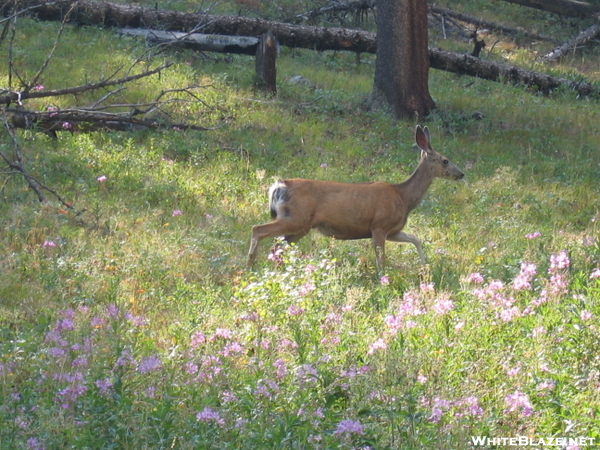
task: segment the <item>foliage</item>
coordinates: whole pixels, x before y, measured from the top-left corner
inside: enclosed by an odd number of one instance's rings
[[[373,58],[282,49],[278,64],[279,96],[267,99],[253,90],[252,61],[245,57],[210,57],[181,52],[171,56],[179,63],[160,79],[140,81],[125,98],[141,101],[161,87],[195,83],[206,86],[199,94],[203,106],[169,111],[177,115],[201,115],[211,124],[226,118],[228,126],[205,132],[60,134],[58,139],[27,132],[20,137],[30,172],[85,212],[79,217],[52,203],[39,206],[21,178],[2,174],[0,216],[0,398],[0,449],[107,448],[290,448],[457,449],[474,447],[471,436],[599,438],[600,366],[597,354],[600,287],[598,109],[596,101],[575,99],[568,91],[544,97],[517,88],[431,71],[431,91],[439,107],[429,123],[435,146],[466,172],[466,183],[436,182],[406,228],[423,239],[430,264],[422,270],[413,247],[388,245],[389,272],[377,276],[369,242],[335,242],[315,236],[290,247],[278,242],[262,255],[255,273],[243,269],[251,225],[268,220],[264,191],[274,178],[296,176],[349,181],[401,181],[416,165],[417,155],[409,150],[415,124],[396,121],[363,108],[372,83]],[[114,39],[110,31],[72,29],[60,46],[71,64],[52,67],[43,84],[50,87],[81,83],[92,73],[110,72],[143,48]],[[52,34],[57,26],[22,20],[22,48],[46,45],[39,33]],[[36,73],[43,51],[31,65],[19,58],[21,73]],[[12,143],[3,133],[0,146],[7,151]],[[297,74],[310,83],[288,83]]]

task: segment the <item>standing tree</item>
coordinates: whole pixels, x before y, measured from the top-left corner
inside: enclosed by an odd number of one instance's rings
[[[416,118],[420,120],[426,116],[435,108],[435,104],[429,93],[428,86],[428,73],[429,67],[427,14],[428,8],[426,0],[377,0],[377,44],[374,88],[371,97],[371,103],[374,107],[390,109],[397,118]]]

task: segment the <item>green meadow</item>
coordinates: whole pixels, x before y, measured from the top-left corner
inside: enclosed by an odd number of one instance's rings
[[[270,221],[266,191],[275,179],[298,177],[352,182],[405,180],[417,166],[420,155],[413,149],[415,122],[397,120],[365,107],[373,82],[374,56],[282,48],[278,60],[278,96],[270,97],[255,89],[252,57],[172,51],[148,58],[132,66],[135,73],[173,60],[176,64],[161,74],[139,80],[114,96],[114,103],[151,101],[159,91],[194,85],[195,102],[168,104],[168,117],[205,126],[207,131],[59,132],[57,138],[21,129],[17,134],[26,168],[43,184],[55,190],[80,213],[76,214],[47,193],[48,202],[41,205],[23,178],[0,165],[0,424],[0,449],[432,449],[507,448],[501,441],[477,441],[473,438],[553,440],[572,450],[600,444],[600,107],[597,99],[579,98],[566,90],[544,97],[524,87],[489,82],[432,69],[429,88],[438,108],[427,122],[435,147],[466,173],[463,181],[436,180],[404,229],[422,239],[429,264],[423,267],[413,246],[388,243],[386,273],[377,273],[370,241],[335,241],[314,233],[293,246],[265,239],[253,270],[245,267],[252,225]],[[39,84],[48,90],[83,84],[128,69],[146,50],[144,43],[91,27],[67,27]],[[7,50],[12,41],[13,67],[25,81],[35,75],[53,46],[59,25],[20,18],[13,38],[3,40],[0,85],[8,85]],[[590,49],[548,69],[557,75],[599,82],[599,50]],[[503,43],[488,56],[531,67],[539,48]],[[85,95],[29,100],[26,107],[34,110],[92,104],[97,97]],[[468,42],[444,40],[433,31],[431,44],[469,52]],[[523,20],[516,7],[506,4],[492,14]],[[0,151],[12,156],[13,143],[3,127]],[[475,14],[487,10],[473,0],[465,12]],[[290,82],[299,75],[306,83]]]

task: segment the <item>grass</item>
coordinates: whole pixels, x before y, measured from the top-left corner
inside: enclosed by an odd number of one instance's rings
[[[421,269],[414,247],[388,245],[388,269],[383,279],[376,273],[369,241],[336,242],[317,236],[271,251],[264,242],[255,272],[243,269],[251,225],[269,220],[264,191],[274,178],[295,176],[346,181],[402,181],[416,166],[418,155],[411,151],[414,126],[364,109],[373,74],[373,58],[365,55],[357,66],[354,56],[283,49],[278,64],[279,96],[273,100],[253,91],[252,61],[245,57],[205,58],[185,52],[171,56],[179,63],[160,78],[140,81],[123,96],[139,101],[166,87],[196,83],[205,106],[174,110],[175,117],[198,117],[211,126],[226,116],[227,126],[204,132],[60,134],[57,140],[29,132],[19,135],[28,169],[86,213],[76,218],[53,202],[40,206],[21,178],[2,174],[0,217],[0,389],[0,449],[107,448],[179,448],[183,449],[284,448],[465,449],[475,447],[471,437],[598,438],[600,393],[597,319],[600,315],[600,290],[598,102],[574,98],[569,92],[542,97],[518,88],[432,71],[430,86],[439,108],[429,122],[435,146],[466,172],[466,182],[435,181],[422,205],[412,213],[406,230],[422,237],[430,264]],[[113,38],[110,32],[86,29],[66,32],[61,48],[69,50],[70,69],[52,65],[43,84],[49,88],[82,83],[89,77],[134,60],[141,44]],[[22,21],[22,48],[50,46],[39,34],[54,35],[55,25]],[[34,74],[46,50],[41,47],[34,63],[21,70]],[[287,83],[296,74],[308,79],[313,86]],[[3,134],[0,149],[10,153],[11,143]]]

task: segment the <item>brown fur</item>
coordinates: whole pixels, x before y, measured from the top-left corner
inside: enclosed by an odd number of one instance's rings
[[[385,241],[409,242],[415,245],[423,264],[427,263],[418,237],[401,231],[405,225],[409,214],[421,201],[434,178],[462,179],[464,175],[460,170],[432,148],[428,129],[417,126],[416,133],[416,143],[422,151],[421,162],[409,179],[399,184],[377,182],[357,184],[301,179],[294,179],[278,181],[272,185],[269,191],[270,207],[274,221],[253,227],[248,263],[250,267],[255,260],[258,243],[263,239],[269,237],[284,236],[288,242],[296,242],[306,235],[312,229],[316,229],[324,235],[343,240],[372,238],[378,267],[383,272],[385,260]]]

